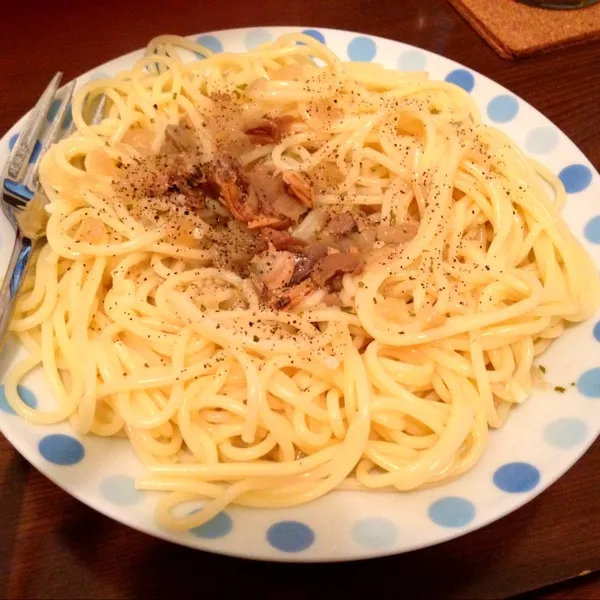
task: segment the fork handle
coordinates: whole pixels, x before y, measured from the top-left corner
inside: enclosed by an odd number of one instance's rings
[[[24,279],[31,257],[34,244],[34,241],[24,236],[21,231],[17,229],[15,242],[8,266],[0,291],[0,350],[4,342],[14,310],[17,295]]]

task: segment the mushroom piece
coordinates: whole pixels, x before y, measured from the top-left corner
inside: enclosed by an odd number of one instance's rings
[[[348,273],[356,273],[361,269],[363,264],[361,259],[356,254],[336,253],[330,254],[320,259],[316,264],[311,274],[311,278],[319,287],[326,288],[334,281],[336,277]]]
[[[352,232],[356,227],[356,222],[350,211],[344,211],[332,217],[326,227],[326,231],[334,235],[344,235]]]
[[[393,244],[402,244],[412,240],[416,236],[419,227],[419,223],[415,221],[407,221],[397,225],[389,225],[381,224],[376,227],[377,239],[386,243]]]
[[[295,256],[295,267],[294,272],[290,281],[290,285],[295,285],[301,282],[307,278],[310,274],[316,262],[309,257],[297,254]]]
[[[270,243],[278,250],[285,250],[296,253],[302,251],[308,245],[305,241],[297,238],[285,232],[275,230],[271,228],[265,228],[260,233],[264,241]]]
[[[246,175],[251,186],[256,192],[259,203],[261,213],[267,215],[275,215],[290,218],[295,224],[300,218],[308,209],[295,197],[289,194],[286,190],[281,174],[276,174],[275,169],[271,166],[260,164],[248,171]]]

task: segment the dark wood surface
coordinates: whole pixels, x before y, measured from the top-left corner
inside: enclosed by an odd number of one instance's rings
[[[477,532],[445,544],[405,555],[350,564],[310,565],[277,565],[226,558],[187,549],[156,540],[113,522],[70,497],[33,469],[0,437],[0,598],[188,598],[244,597],[250,592],[258,592],[264,600],[372,596],[387,598],[503,598],[521,594],[528,598],[600,598],[600,475],[600,444],[596,443],[573,469],[541,496],[517,512]],[[0,134],[29,108],[54,70],[63,70],[68,79],[114,57],[143,45],[158,33],[188,34],[225,28],[273,24],[319,26],[361,31],[411,43],[445,55],[481,72],[503,84],[547,115],[577,144],[598,169],[600,165],[600,42],[591,42],[522,61],[508,62],[499,58],[444,0],[194,0],[107,1],[95,3],[29,0],[2,5],[3,26],[0,38]]]

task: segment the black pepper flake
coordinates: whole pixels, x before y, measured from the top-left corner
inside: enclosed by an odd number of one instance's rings
[[[557,392],[562,394],[563,393],[566,391],[566,388],[562,386],[557,386],[553,389]]]
[[[253,340],[255,343],[259,342],[259,337],[256,335],[253,336]]]

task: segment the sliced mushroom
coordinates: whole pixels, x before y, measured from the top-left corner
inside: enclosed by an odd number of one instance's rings
[[[263,239],[273,245],[278,250],[284,250],[296,253],[301,252],[307,245],[305,241],[294,237],[285,232],[273,230],[275,229],[265,228],[260,232]]]
[[[295,269],[289,284],[291,285],[295,285],[306,279],[310,274],[315,265],[315,261],[308,257],[300,254],[295,254]]]
[[[352,232],[356,227],[356,223],[355,219],[350,211],[344,211],[332,217],[326,227],[326,231],[335,235],[344,235]]]
[[[378,240],[391,244],[402,244],[412,240],[418,232],[419,223],[412,221],[407,221],[398,225],[387,225],[381,224],[377,226],[376,231]]]
[[[334,254],[330,254],[320,259],[316,264],[311,274],[312,279],[319,287],[327,288],[335,277],[347,273],[356,273],[361,269],[363,264],[361,259],[356,255],[347,254],[338,252]]]
[[[316,262],[328,254],[328,244],[321,242],[315,242],[307,245],[302,251],[304,255]]]
[[[273,167],[265,165],[257,165],[247,173],[248,181],[257,194],[260,204],[260,210],[263,214],[270,215],[277,215],[289,218],[295,223],[299,221],[300,217],[307,211],[306,207],[294,197],[286,192],[281,174],[276,174]]]

